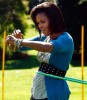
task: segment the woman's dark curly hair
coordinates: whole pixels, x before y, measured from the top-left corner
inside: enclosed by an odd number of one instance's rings
[[[32,9],[31,14],[30,14],[32,19],[35,24],[36,28],[39,32],[41,32],[39,28],[38,27],[36,20],[36,15],[39,13],[45,13],[46,17],[47,16],[49,20],[49,26],[52,34],[53,33],[59,33],[65,31],[66,27],[65,28],[65,24],[62,13],[61,13],[60,9],[56,4],[49,2],[45,2],[36,6]]]

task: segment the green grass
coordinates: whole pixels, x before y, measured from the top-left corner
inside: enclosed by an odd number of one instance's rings
[[[36,65],[35,57],[33,60],[32,56],[30,59],[18,60],[12,61],[15,62],[13,65],[11,64],[12,62],[10,61],[9,67],[10,66],[13,66],[13,70],[5,70],[4,83],[4,96],[5,100],[29,100],[30,96],[31,96],[31,92],[29,91],[31,91],[32,83],[33,78],[37,70],[39,64],[37,63]],[[67,81],[69,85],[71,92],[72,93],[69,100],[82,100],[82,86],[81,84]],[[79,67],[72,67],[70,64],[70,68],[69,71],[68,71],[66,76],[75,78],[80,79],[81,79],[81,69],[80,65]],[[0,70],[0,100],[2,99],[2,85],[1,87],[2,79],[2,74]],[[84,85],[84,100],[87,100],[87,85]],[[20,66],[24,66],[26,68],[27,65],[27,69],[14,69],[15,63],[18,68],[19,64]],[[84,68],[84,79],[87,80],[87,66],[85,67]],[[33,51],[30,51],[29,54],[33,56],[35,56],[37,52]],[[21,62],[21,64],[19,63],[17,62]],[[5,68],[7,66],[6,64]]]
[[[71,82],[68,81],[69,86],[72,94],[71,93],[70,100],[82,100],[82,84]],[[81,79],[82,75],[81,77],[82,74],[81,71],[82,73],[80,65],[79,67],[70,67],[69,71],[67,72],[67,76],[74,78]],[[87,93],[87,85],[84,85],[84,100],[87,100],[87,95],[86,97]],[[84,67],[84,80],[86,80],[87,82],[87,75],[86,70],[87,72],[87,67]]]
[[[4,96],[5,100],[29,100],[29,98],[31,94],[30,93],[30,89],[32,85],[31,86],[32,82],[32,78],[35,72],[35,67],[34,69],[20,70],[6,70],[5,73],[5,87]],[[1,85],[0,87],[0,100],[1,100]],[[0,76],[0,86],[1,84],[1,74]]]

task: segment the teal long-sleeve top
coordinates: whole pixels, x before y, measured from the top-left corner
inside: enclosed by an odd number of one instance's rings
[[[53,50],[50,54],[49,60],[49,64],[54,67],[62,70],[67,71],[69,68],[70,61],[71,61],[74,50],[74,44],[73,39],[69,33],[67,32],[65,32],[61,34],[58,38],[54,40],[50,40],[50,42],[51,42],[53,46]],[[44,75],[45,79],[45,83],[46,89],[48,100],[68,100],[69,98],[70,92],[67,82],[64,80],[56,79],[51,77],[45,76]],[[30,40],[39,41],[39,40],[42,41],[47,37],[43,37],[40,39],[37,37]]]
[[[71,61],[74,50],[74,43],[72,38],[69,33],[65,32],[59,36],[56,40],[51,40],[51,42],[53,46],[53,52],[52,50],[51,55],[49,59],[49,64],[52,65],[52,66],[62,70],[67,71],[69,68],[70,61]],[[64,80],[57,79],[45,76],[45,83],[47,92],[48,100],[68,100],[69,98],[70,91],[68,85],[66,81]]]

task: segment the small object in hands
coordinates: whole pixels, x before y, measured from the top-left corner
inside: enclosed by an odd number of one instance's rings
[[[21,42],[24,40],[22,39],[17,39],[14,44],[15,45],[15,49],[18,48],[16,49],[20,50],[21,44]]]
[[[16,37],[17,38],[23,38],[23,33],[22,35],[21,30],[17,29],[18,30],[13,31],[12,36]]]

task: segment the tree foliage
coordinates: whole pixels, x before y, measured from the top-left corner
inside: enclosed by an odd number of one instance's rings
[[[69,32],[73,37],[75,45],[75,49],[76,53],[80,53],[79,52],[81,48],[81,25],[84,25],[85,29],[85,41],[84,39],[85,43],[85,52],[87,52],[87,44],[86,40],[87,34],[87,27],[86,29],[87,25],[87,10],[86,12],[87,8],[87,0],[83,2],[82,0],[56,0],[56,1],[58,5],[61,9],[63,13],[64,18],[67,26],[67,29]]]
[[[24,27],[21,17],[21,15],[22,17],[25,12],[25,8],[22,2],[22,0],[0,0],[0,35],[3,33],[4,29],[7,29],[7,33],[12,31],[13,30],[17,28],[18,29],[19,28],[24,32],[25,27]]]
[[[9,34],[13,32],[13,30],[18,29],[20,29],[22,32],[23,34],[26,29],[26,25],[28,25],[24,22],[23,17],[25,14],[25,10],[26,12],[25,7],[23,3],[23,0],[0,0],[0,60],[2,56],[2,46],[3,42],[2,44],[3,34],[4,30],[6,30],[6,33]],[[6,49],[6,57],[9,56],[7,57],[11,57],[12,53],[10,50],[10,53],[8,49]]]

